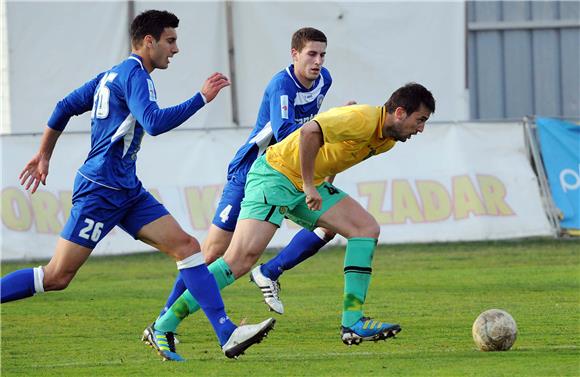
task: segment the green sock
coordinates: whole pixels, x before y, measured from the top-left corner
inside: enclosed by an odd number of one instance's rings
[[[352,238],[347,241],[344,266],[344,275],[345,279],[343,309],[342,320],[342,326],[349,327],[355,324],[363,315],[362,307],[365,301],[370,281],[372,270],[371,266],[372,264],[373,255],[377,240],[372,238]]]
[[[186,290],[174,303],[167,311],[166,313],[155,321],[155,329],[164,332],[175,332],[179,324],[189,315],[199,310],[200,306],[188,290]],[[235,280],[233,273],[226,262],[221,257],[208,266],[208,270],[212,273],[217,283],[220,290],[232,284]]]

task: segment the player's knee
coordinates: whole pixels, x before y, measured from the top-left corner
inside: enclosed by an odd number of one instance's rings
[[[64,272],[57,273],[53,273],[45,270],[45,273],[43,282],[44,290],[47,291],[57,291],[66,289],[69,285],[75,275],[74,273],[62,273]]]
[[[224,254],[224,252],[219,245],[211,244],[212,245],[206,244],[205,243],[203,250],[204,259],[206,264],[208,265],[212,263]]]
[[[368,232],[370,233],[369,237],[372,238],[378,239],[380,235],[380,227],[379,225],[375,220],[372,225],[369,226]]]
[[[370,219],[362,225],[359,229],[359,233],[358,237],[373,238],[378,239],[380,234],[380,227],[379,225],[373,217],[372,219]]]
[[[174,258],[177,260],[182,260],[200,251],[201,247],[198,241],[194,236],[187,235],[179,240],[177,244],[172,253]]]
[[[261,251],[254,250],[250,249],[246,249],[243,253],[237,252],[234,250],[229,250],[224,254],[224,259],[229,266],[234,275],[236,279],[248,273],[257,261],[261,255]]]

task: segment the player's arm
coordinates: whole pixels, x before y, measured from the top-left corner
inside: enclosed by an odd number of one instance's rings
[[[149,135],[155,136],[171,130],[179,126],[192,116],[208,102],[212,101],[223,88],[230,85],[230,83],[226,76],[219,73],[215,73],[208,78],[204,83],[200,92],[196,93],[193,97],[182,103],[171,107],[161,109],[157,104],[156,99],[150,96],[150,89],[149,85],[153,85],[151,81],[147,82],[147,78],[142,71],[136,71],[129,78],[126,91],[128,99],[128,105],[131,112]]]
[[[101,74],[72,92],[63,99],[57,103],[44,131],[39,150],[25,166],[19,176],[21,185],[32,193],[35,193],[40,183],[46,186],[46,179],[49,172],[49,163],[57,141],[72,116],[79,115],[91,110],[93,103],[93,96],[97,86],[103,74]]]
[[[306,196],[306,204],[310,210],[320,210],[322,203],[322,199],[314,184],[314,170],[316,157],[320,149],[324,143],[321,129],[319,125],[316,121],[309,121],[301,128],[300,133],[299,152],[302,178],[303,182],[303,189]]]
[[[270,123],[275,139],[279,142],[296,130],[301,127],[301,124],[295,121],[294,102],[295,92],[290,91],[279,88],[270,95]]]
[[[46,179],[49,172],[49,163],[55,146],[58,139],[62,132],[46,127],[43,134],[39,150],[27,164],[19,175],[20,183],[23,186],[33,194],[37,189],[40,183],[46,186]]]
[[[71,117],[79,115],[91,110],[93,106],[94,96],[95,91],[104,73],[101,73],[96,77],[75,90],[69,94],[63,99],[57,103],[50,118],[47,123],[48,127],[57,131],[63,131]]]

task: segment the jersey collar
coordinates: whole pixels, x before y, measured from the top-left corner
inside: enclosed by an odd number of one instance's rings
[[[380,112],[381,112],[379,117],[378,132],[379,139],[383,139],[383,128],[386,116],[386,108],[387,107],[384,106],[380,107]]]
[[[300,88],[302,92],[308,92],[314,90],[318,85],[320,81],[322,73],[322,68],[321,66],[321,71],[319,76],[314,82],[310,89],[308,89],[302,85],[295,75],[294,72],[294,65],[290,64],[286,69],[287,74],[291,77],[294,82],[296,86]]]
[[[136,60],[140,65],[142,69],[145,69],[143,65],[142,57],[136,54],[133,53],[132,52],[128,58],[129,59]]]

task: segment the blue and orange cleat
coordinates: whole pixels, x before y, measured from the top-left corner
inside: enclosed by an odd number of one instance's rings
[[[344,344],[349,346],[354,345],[358,345],[363,341],[374,341],[385,340],[393,337],[403,329],[397,324],[391,324],[373,320],[368,317],[363,317],[351,327],[341,326],[341,338]]]

